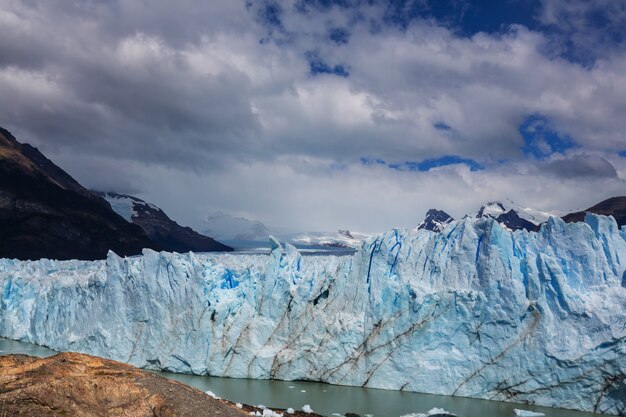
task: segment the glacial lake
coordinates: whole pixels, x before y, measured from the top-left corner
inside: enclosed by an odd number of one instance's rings
[[[435,407],[443,408],[461,417],[514,417],[514,408],[544,413],[548,417],[585,417],[602,416],[597,414],[519,404],[454,397],[355,387],[339,386],[320,383],[293,381],[276,381],[212,377],[156,372],[161,376],[176,380],[204,391],[211,391],[218,396],[236,402],[278,408],[292,407],[297,410],[307,403],[317,413],[328,416],[339,415],[350,412],[359,414],[363,417],[398,417],[406,414],[419,412],[424,413]],[[54,355],[55,351],[37,345],[0,338],[0,355],[18,353],[42,357]]]

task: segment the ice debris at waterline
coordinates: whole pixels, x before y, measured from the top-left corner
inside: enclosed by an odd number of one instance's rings
[[[514,409],[514,412],[517,416],[522,417],[541,417],[546,415],[544,413],[528,411],[529,410],[518,409]]]
[[[150,369],[234,377],[316,380],[331,383],[534,403],[541,405],[617,414],[626,413],[626,229],[619,230],[611,217],[587,215],[584,223],[567,224],[553,217],[537,232],[509,231],[492,219],[465,219],[448,224],[442,232],[395,230],[367,240],[353,257],[302,257],[291,244],[282,249],[275,240],[271,255],[189,254],[156,253],[147,249],[140,258],[120,258],[111,252],[105,262],[0,260],[0,289],[3,293],[0,309],[0,335],[64,350],[78,351],[119,360]]]
[[[432,409],[426,413],[419,413],[407,414],[400,417],[456,417],[456,414],[451,413],[441,408],[434,408]]]

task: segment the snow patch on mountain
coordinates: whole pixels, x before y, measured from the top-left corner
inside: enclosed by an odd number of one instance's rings
[[[564,213],[555,211],[549,212],[542,211],[520,205],[508,199],[504,202],[490,202],[482,206],[476,214],[471,216],[478,218],[485,217],[490,217],[495,219],[513,210],[518,217],[535,225],[539,225],[548,221],[549,217],[561,217]]]
[[[150,209],[161,211],[161,209],[155,205],[144,201],[136,197],[112,192],[108,192],[104,193],[96,193],[103,197],[111,206],[114,211],[126,220],[131,223],[133,222],[133,218],[138,215],[138,208],[142,206],[152,208]]]
[[[466,216],[467,217],[478,219],[485,218],[490,218],[494,219],[507,228],[511,230],[522,230],[533,231],[537,230],[539,225],[545,222],[551,216],[543,216],[546,214],[538,211],[520,207],[511,202],[511,205],[506,205],[501,202],[489,202],[481,207],[477,213]]]
[[[507,211],[503,204],[499,202],[489,202],[481,207],[475,216],[477,218],[481,218],[490,217],[495,219],[499,216]]]
[[[105,195],[104,199],[108,201],[114,211],[122,217],[127,221],[132,223],[132,219],[137,213],[134,208],[135,203],[132,199],[128,198],[107,198]]]
[[[566,213],[559,211],[555,210],[551,211],[543,211],[528,207],[519,205],[512,200],[507,199],[504,205],[510,209],[512,209],[516,211],[520,217],[533,223],[537,225],[547,222],[550,217],[561,217]]]

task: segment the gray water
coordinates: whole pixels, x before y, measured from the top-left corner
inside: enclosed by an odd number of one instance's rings
[[[601,415],[567,410],[465,398],[355,387],[338,386],[320,383],[295,381],[291,382],[225,378],[156,372],[161,376],[179,381],[204,391],[211,391],[218,396],[232,401],[253,405],[264,405],[271,408],[289,408],[299,409],[308,403],[314,411],[320,414],[331,416],[335,413],[339,415],[349,412],[356,413],[362,416],[385,417],[398,417],[404,414],[420,412],[424,413],[435,407],[442,408],[461,417],[514,417],[514,408],[544,413],[548,417],[592,417]],[[18,353],[44,357],[53,355],[58,352],[37,345],[0,338],[0,355]]]

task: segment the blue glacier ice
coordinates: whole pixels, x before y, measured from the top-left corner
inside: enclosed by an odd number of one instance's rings
[[[341,384],[521,402],[623,415],[626,410],[626,229],[619,229],[612,217],[587,215],[584,223],[567,224],[553,217],[538,232],[510,231],[492,219],[465,219],[449,223],[440,234],[426,230],[394,230],[365,241],[354,256],[301,257],[295,247],[273,241],[270,255],[156,253],[147,249],[140,257],[122,258],[110,252],[106,261],[32,261],[0,260],[0,335],[64,350],[74,350],[123,361],[145,368],[233,377],[315,380]]]

